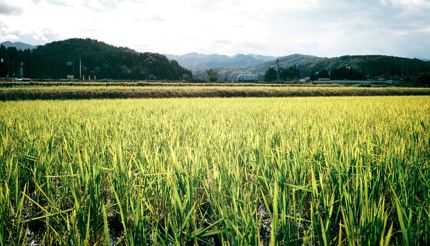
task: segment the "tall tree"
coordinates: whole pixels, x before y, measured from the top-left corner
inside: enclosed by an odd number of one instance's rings
[[[272,67],[271,67],[265,72],[264,77],[264,81],[272,82],[277,80],[277,71]]]
[[[210,82],[214,82],[218,81],[218,73],[217,71],[213,69],[211,69],[207,70],[207,72],[208,78]]]

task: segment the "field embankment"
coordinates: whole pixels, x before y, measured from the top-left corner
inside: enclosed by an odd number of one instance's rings
[[[53,99],[91,99],[122,98],[180,98],[185,97],[189,98],[198,97],[297,97],[320,96],[373,96],[396,95],[430,95],[430,88],[387,87],[357,87],[351,86],[347,87],[339,86],[292,86],[240,84],[236,85],[232,84],[228,85],[211,85],[207,86],[199,85],[185,85],[177,84],[162,86],[148,84],[129,86],[110,84],[99,86],[90,83],[80,86],[75,84],[67,85],[50,85],[38,84],[34,86],[22,86],[0,87],[0,100],[20,100]]]

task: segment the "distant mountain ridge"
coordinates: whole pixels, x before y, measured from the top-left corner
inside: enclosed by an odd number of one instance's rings
[[[13,47],[17,48],[18,50],[33,49],[37,46],[21,42],[17,42],[5,41],[1,43],[0,44],[1,45],[2,45],[6,47],[6,48]]]
[[[246,54],[237,54],[233,56],[222,55],[218,54],[202,54],[194,52],[181,55],[175,55],[165,54],[170,59],[176,60],[180,65],[190,69],[197,68],[218,68],[222,67],[227,68],[243,68],[259,64],[275,59],[275,57],[252,54],[244,55]]]
[[[330,58],[326,58],[309,55],[295,54],[291,54],[293,55],[284,56],[258,64],[251,66],[247,67],[247,70],[252,72],[259,73],[265,72],[269,67],[274,66],[275,66],[276,60],[279,59],[279,65],[282,67],[288,67],[296,65],[297,66],[303,66],[317,63]]]

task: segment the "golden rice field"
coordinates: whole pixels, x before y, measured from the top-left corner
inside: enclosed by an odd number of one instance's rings
[[[399,97],[259,98],[130,99],[114,100],[34,101],[0,102],[0,245],[297,245],[428,245],[430,241],[430,96],[404,96]]]

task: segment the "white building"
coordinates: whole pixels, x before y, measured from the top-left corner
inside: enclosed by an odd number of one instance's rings
[[[236,81],[239,82],[249,82],[258,81],[258,75],[256,74],[239,74],[238,76],[237,74]]]

